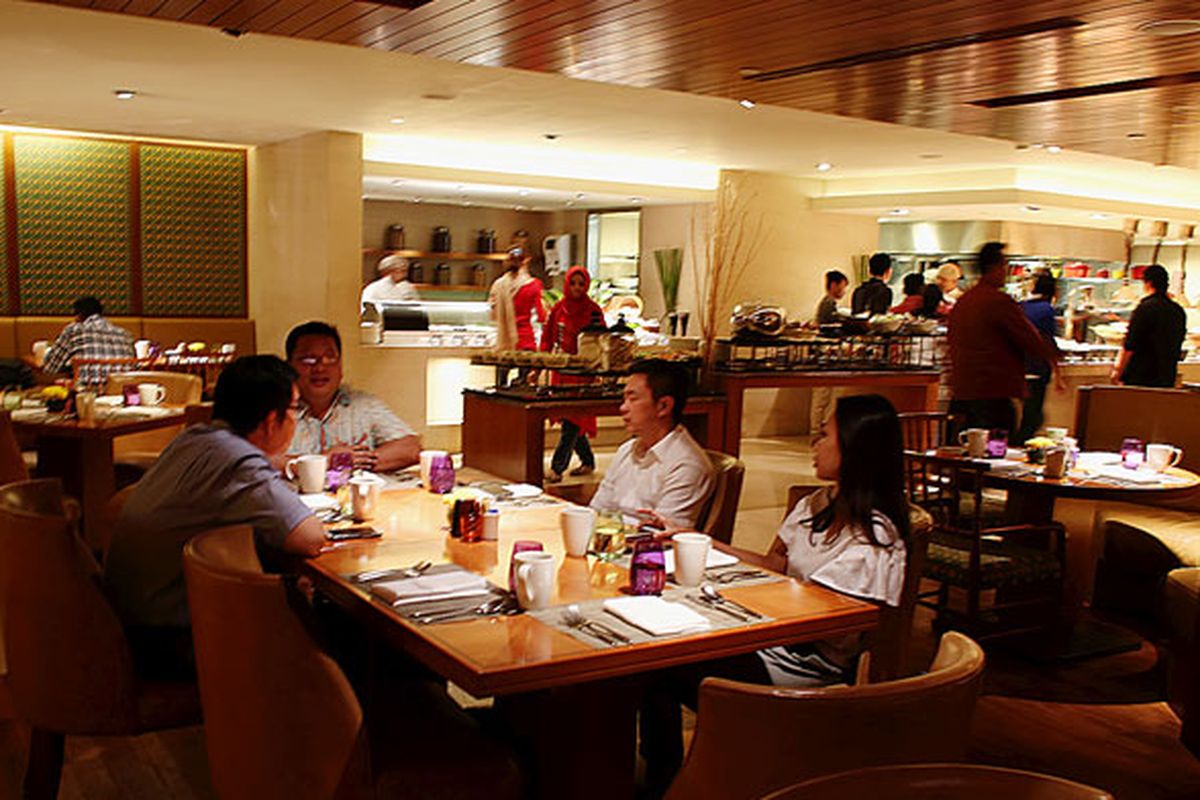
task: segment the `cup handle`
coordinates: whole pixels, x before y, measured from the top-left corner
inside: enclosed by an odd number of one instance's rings
[[[296,475],[293,468],[294,465],[297,461],[297,459],[292,459],[286,462],[285,461],[284,472],[285,476],[290,480],[296,480]]]
[[[1172,456],[1171,460],[1168,465],[1168,468],[1172,468],[1176,466],[1179,462],[1182,456],[1182,448],[1174,447],[1172,451]]]
[[[960,446],[965,446],[967,437],[967,433],[965,430],[958,433],[958,441]]]
[[[534,594],[530,591],[532,587],[532,582],[530,579],[530,574],[532,570],[532,565],[528,564],[523,564],[518,567],[517,574],[517,591],[520,596],[519,599],[523,601],[522,605],[535,606],[535,599]]]

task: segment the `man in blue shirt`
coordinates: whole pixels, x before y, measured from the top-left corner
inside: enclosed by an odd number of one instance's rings
[[[1019,444],[1035,436],[1044,422],[1043,408],[1046,391],[1052,372],[1051,365],[1045,360],[1035,357],[1026,359],[1028,393],[1024,401],[1019,430],[1015,441]],[[1033,326],[1052,346],[1057,332],[1057,326],[1053,304],[1057,291],[1056,279],[1047,272],[1037,274],[1031,298],[1021,303],[1022,310]]]

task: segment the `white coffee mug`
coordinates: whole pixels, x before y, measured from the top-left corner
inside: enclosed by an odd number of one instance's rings
[[[432,461],[439,456],[447,455],[447,451],[441,450],[422,450],[419,454],[419,468],[422,484],[426,490],[430,490],[430,472]]]
[[[547,607],[550,603],[554,582],[554,558],[552,554],[541,551],[523,551],[513,556],[516,563],[516,595],[521,609],[539,609]]]
[[[711,536],[699,533],[676,533],[672,538],[675,564],[674,581],[681,586],[698,586],[703,580],[711,545]]]
[[[1146,445],[1146,464],[1155,471],[1162,472],[1177,465],[1182,456],[1182,450],[1169,444],[1155,443]]]
[[[285,465],[285,475],[292,480],[298,480],[302,492],[307,494],[320,493],[324,491],[325,487],[327,464],[327,457],[323,455],[304,455],[289,460]]]
[[[142,406],[157,406],[164,402],[166,397],[166,388],[160,384],[152,383],[138,383],[137,387]]]
[[[142,339],[134,342],[135,357],[139,359],[145,359],[149,357],[152,343],[151,340],[146,339]]]
[[[48,340],[39,340],[32,343],[32,354],[36,364],[39,368],[43,364],[51,344]]]
[[[384,483],[382,479],[374,475],[363,475],[349,479],[349,483],[353,519],[357,522],[363,522],[374,517],[377,506],[379,493]]]
[[[959,443],[967,448],[967,456],[974,458],[982,458],[986,456],[989,433],[988,429],[976,428],[972,428],[959,432]]]
[[[560,513],[560,522],[565,550],[568,556],[575,557],[582,557],[586,555],[594,525],[596,514],[593,509],[585,507],[568,507]]]

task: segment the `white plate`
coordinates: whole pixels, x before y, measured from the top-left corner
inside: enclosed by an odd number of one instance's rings
[[[97,406],[122,406],[124,402],[123,396],[117,395],[103,395],[97,397],[95,401]]]
[[[336,509],[340,507],[336,499],[328,495],[321,493],[313,493],[309,494],[299,494],[300,500],[313,511],[318,511]]]

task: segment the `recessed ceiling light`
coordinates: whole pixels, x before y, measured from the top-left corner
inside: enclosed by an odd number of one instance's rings
[[[113,92],[115,97],[120,100],[129,100],[136,97],[136,91],[128,89],[118,89]]]
[[[1095,212],[1090,214],[1090,218],[1099,220],[1102,219],[1108,219],[1112,216],[1110,214],[1099,212]]]
[[[389,120],[391,124],[399,125],[400,124],[404,124],[406,121],[404,117],[394,117]]]
[[[1019,151],[1025,151],[1030,149],[1030,145],[1026,143],[1020,143],[1015,145],[1015,149]]]
[[[425,93],[419,96],[423,99],[435,101],[449,101],[455,99],[455,95],[448,93],[430,92],[432,93]]]
[[[1146,138],[1146,134],[1142,132],[1131,132],[1126,135],[1128,139],[1141,139]]]
[[[630,201],[635,204],[640,204],[643,202],[643,198],[635,196],[630,198]]]
[[[527,206],[519,204],[514,206],[514,211],[518,211],[518,212],[527,210]]]
[[[1030,148],[1037,149],[1042,149],[1044,146],[1044,144],[1040,142],[1034,142],[1030,144]]]
[[[1032,213],[1037,213],[1041,211],[1041,207],[1034,205],[1025,205],[1022,210]]]
[[[919,158],[926,159],[939,159],[945,157],[940,153],[923,153],[925,154],[920,154]]]
[[[397,186],[403,185],[406,181],[402,179],[393,179],[392,181],[391,179],[391,184]]]
[[[1062,147],[1058,145],[1052,145],[1046,145],[1046,152],[1053,154],[1058,154],[1062,152]]]
[[[529,196],[530,192],[528,189],[519,189],[518,194],[523,197],[528,196]]]
[[[462,206],[465,207],[470,207],[473,205],[472,201],[466,200],[462,202]]]
[[[549,141],[554,141],[560,138],[560,134],[556,133],[543,133],[543,138]]]
[[[221,33],[234,39],[240,38],[245,35],[245,31],[241,29],[233,27],[221,27]]]
[[[834,167],[831,163],[822,161],[816,164],[815,167],[817,171],[822,172],[826,172],[830,171]]]
[[[416,203],[421,203],[423,202],[423,198],[418,196],[413,198],[413,202]]]
[[[1138,32],[1159,36],[1178,36],[1192,34],[1200,32],[1200,20],[1190,19],[1168,19],[1166,20],[1157,20],[1141,23],[1135,27]]]
[[[760,75],[764,72],[761,68],[750,66],[742,67],[737,70],[738,75],[743,78],[752,78]]]
[[[750,110],[756,107],[756,103],[748,98],[744,98],[739,101],[739,105],[744,109]]]
[[[910,214],[910,210],[906,208],[895,208],[897,209],[892,209],[889,213],[893,215],[901,216]]]
[[[580,200],[584,199],[585,195],[586,194],[582,192],[578,192],[574,195],[576,200]]]
[[[569,200],[564,204],[568,207],[572,207],[576,204],[573,200]]]

